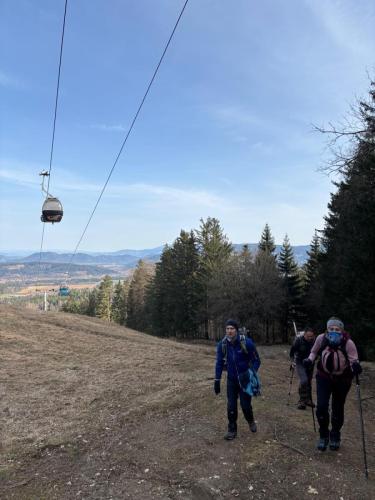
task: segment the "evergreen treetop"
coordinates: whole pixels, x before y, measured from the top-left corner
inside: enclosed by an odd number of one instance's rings
[[[267,222],[266,224],[261,235],[261,239],[258,245],[258,249],[259,251],[268,252],[269,254],[273,254],[276,248],[273,236],[272,236],[270,227],[269,226]]]

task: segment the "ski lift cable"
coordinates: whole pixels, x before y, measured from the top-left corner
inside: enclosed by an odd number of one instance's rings
[[[53,158],[55,136],[57,116],[58,103],[59,95],[60,81],[62,61],[63,48],[64,44],[65,26],[66,20],[67,6],[68,0],[65,0],[63,22],[62,27],[59,60],[58,71],[56,91],[52,134],[51,144],[49,165],[47,186],[46,193],[46,200],[49,195],[49,190]],[[43,247],[45,231],[45,221],[43,221],[43,225],[40,248],[39,257],[39,270],[37,280],[37,284],[41,273],[41,263]],[[43,179],[43,186],[44,184],[44,177]]]
[[[187,5],[189,0],[185,0],[184,4],[182,8],[172,31],[149,83],[132,121],[117,155],[97,200],[81,235],[75,248],[68,264],[68,269],[67,274],[70,274],[70,270],[72,265],[73,260],[89,226],[99,204],[111,177],[121,155],[138,117],[154,81],[167,51],[180,21]]]
[[[65,27],[67,7],[68,0],[65,0],[64,14],[61,38],[59,60],[58,73],[57,82],[55,102],[54,115],[52,136],[51,145],[49,166],[47,188],[47,197],[49,193],[49,188],[50,182],[53,158],[54,146],[56,125],[58,104],[60,83],[61,70],[63,49],[64,41]]]

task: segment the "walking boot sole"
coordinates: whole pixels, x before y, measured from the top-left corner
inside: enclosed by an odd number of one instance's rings
[[[340,444],[339,443],[335,444],[337,443],[333,443],[329,445],[330,450],[334,451],[338,451],[340,447]]]

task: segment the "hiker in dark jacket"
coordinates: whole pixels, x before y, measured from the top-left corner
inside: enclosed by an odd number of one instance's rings
[[[311,384],[313,373],[313,365],[310,369],[306,369],[303,365],[303,360],[308,357],[314,344],[315,338],[315,332],[307,326],[304,331],[303,335],[297,337],[290,349],[291,369],[296,369],[300,381],[299,388],[299,395],[300,397],[298,405],[298,409],[304,410],[308,406],[313,406],[311,390],[312,392]]]
[[[256,373],[260,365],[260,360],[254,344],[252,340],[240,335],[238,331],[238,323],[234,320],[228,320],[226,323],[226,333],[225,338],[218,343],[216,353],[216,361],[214,391],[217,396],[220,392],[220,385],[221,375],[225,366],[227,370],[227,403],[228,425],[228,430],[223,439],[230,440],[235,438],[237,434],[237,415],[238,417],[237,402],[239,396],[240,403],[244,416],[248,423],[251,432],[256,432],[257,428],[254,418],[251,402],[251,396],[241,389],[239,382],[239,376],[247,371],[250,365]]]
[[[344,422],[344,406],[346,397],[350,389],[352,381],[354,375],[359,375],[362,371],[358,358],[356,346],[350,338],[348,333],[344,331],[344,324],[339,318],[331,317],[327,323],[327,331],[318,336],[308,358],[303,361],[305,367],[310,368],[316,358],[320,357],[317,367],[316,381],[317,391],[317,405],[316,414],[319,425],[320,437],[317,447],[319,451],[325,451],[329,443],[330,449],[337,451],[340,446],[341,436],[340,432]],[[329,431],[329,402],[332,395],[331,410],[331,431]]]

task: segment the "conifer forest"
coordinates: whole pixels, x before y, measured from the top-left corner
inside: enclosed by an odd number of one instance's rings
[[[154,265],[140,260],[130,279],[113,283],[109,276],[104,277],[98,287],[90,292],[72,294],[63,306],[65,311],[95,316],[162,337],[217,339],[222,336],[223,324],[228,317],[235,317],[258,343],[286,342],[294,335],[293,322],[301,329],[308,325],[321,332],[329,316],[336,315],[343,319],[347,329],[359,345],[362,357],[369,359],[375,358],[375,161],[375,81],[371,81],[368,99],[357,103],[351,119],[342,128],[317,129],[318,133],[326,134],[332,151],[331,161],[322,169],[333,177],[333,188],[324,227],[313,234],[307,262],[301,268],[296,264],[288,234],[284,239],[281,252],[276,256],[272,230],[267,223],[260,237],[257,252],[251,252],[245,245],[240,252],[235,252],[219,220],[213,217],[202,220],[198,229],[182,230],[173,243],[165,246],[159,262]]]

